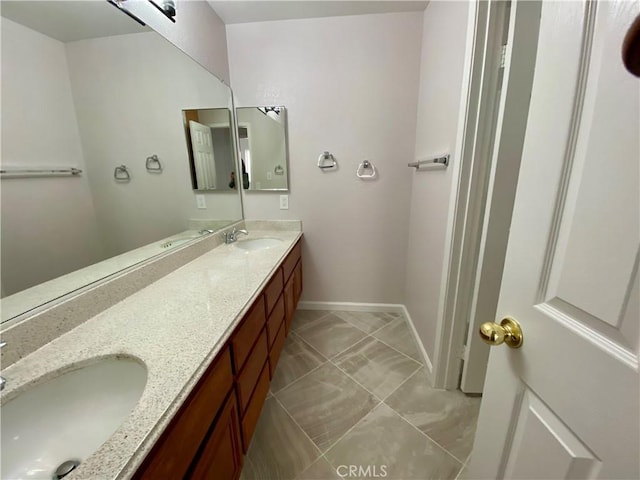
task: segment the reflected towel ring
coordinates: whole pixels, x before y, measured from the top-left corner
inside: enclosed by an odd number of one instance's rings
[[[274,169],[275,176],[276,175],[284,175],[284,169],[281,165],[277,165]]]
[[[376,177],[377,173],[374,165],[370,161],[364,160],[358,167],[356,173],[357,177],[363,179],[372,179]],[[368,171],[371,173],[367,174],[364,172]]]
[[[146,158],[146,161],[145,165],[148,172],[156,173],[160,173],[164,170],[157,155],[156,156],[155,154],[151,156]]]
[[[115,166],[114,175],[114,179],[119,182],[129,182],[131,179],[130,173],[125,165],[121,165],[116,167]]]
[[[337,167],[337,163],[334,156],[330,152],[326,151],[319,156],[317,166],[321,169],[328,169],[332,168]]]

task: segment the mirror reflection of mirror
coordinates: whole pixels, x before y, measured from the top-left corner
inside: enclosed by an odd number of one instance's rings
[[[41,2],[2,2],[1,17],[2,69],[2,169],[76,169],[81,174],[16,177],[2,175],[1,198],[2,321],[8,319],[128,267],[208,234],[202,231],[217,230],[243,217],[238,189],[197,193],[204,199],[198,208],[192,183],[180,112],[185,106],[225,111],[227,124],[232,103],[230,89],[193,60],[152,30],[142,26],[106,2],[45,1]],[[124,164],[130,176],[129,182],[114,180],[114,170]]]
[[[232,190],[236,188],[234,179],[235,173],[233,140],[231,124],[231,110],[224,108],[214,108],[212,109],[183,110],[183,117],[193,186],[193,190]]]
[[[288,174],[286,124],[286,110],[284,106],[263,107],[246,107],[236,108],[236,114],[238,126],[238,137],[243,179],[243,188],[247,190],[272,191],[288,191]]]

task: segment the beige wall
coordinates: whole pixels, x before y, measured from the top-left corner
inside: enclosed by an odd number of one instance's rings
[[[205,0],[176,0],[176,22],[172,23],[166,17],[147,1],[126,2],[125,7],[151,27],[197,61],[229,86],[230,82],[227,43],[225,25]]]
[[[443,300],[442,279],[448,261],[446,243],[454,177],[461,154],[455,149],[458,136],[458,127],[463,76],[465,69],[465,55],[469,6],[466,2],[436,2],[430,2],[424,14],[420,84],[415,150],[416,159],[429,157],[435,154],[450,153],[452,163],[448,169],[416,172],[411,175],[411,196],[407,254],[406,287],[404,293],[405,304],[427,353],[432,360],[434,355],[440,304]]]
[[[1,187],[2,287],[3,294],[11,294],[38,283],[64,274],[101,259],[101,243],[98,234],[93,203],[89,189],[88,173],[85,167],[67,67],[64,44],[6,19],[1,18],[2,43],[2,90],[2,166],[29,167],[77,167],[85,171],[78,177],[17,178],[3,179]]]
[[[413,159],[422,26],[422,13],[407,13],[324,18],[227,25],[231,79],[238,106],[281,105],[287,106],[290,179],[290,210],[279,210],[279,194],[251,192],[244,193],[245,216],[249,219],[302,219],[305,237],[304,249],[305,301],[403,303],[408,222],[410,171],[405,164]],[[357,165],[365,159],[372,161],[380,172],[377,181],[362,181],[355,176]],[[324,172],[316,167],[318,156],[325,150],[332,151],[339,163],[338,171]]]

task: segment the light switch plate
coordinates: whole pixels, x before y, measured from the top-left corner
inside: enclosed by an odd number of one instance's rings
[[[200,209],[206,209],[206,199],[204,195],[199,194],[197,195],[196,196],[196,200],[197,208]]]
[[[280,209],[283,210],[288,210],[289,208],[289,196],[287,195],[280,195]]]

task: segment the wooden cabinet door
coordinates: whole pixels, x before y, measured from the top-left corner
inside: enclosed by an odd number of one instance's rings
[[[264,366],[248,406],[243,416],[241,424],[243,444],[243,452],[247,452],[254,432],[258,422],[262,408],[269,390],[270,378],[269,366],[267,361]]]
[[[196,480],[212,479],[219,480],[236,480],[240,474],[242,463],[242,456],[240,436],[240,426],[236,399],[233,390],[228,398],[224,408],[217,420],[213,431],[206,443],[188,478]]]
[[[196,387],[163,435],[154,447],[134,476],[135,480],[156,480],[162,478],[182,478],[186,473],[216,416],[217,412],[222,408],[226,396],[233,384],[233,378],[229,350],[225,348]]]

